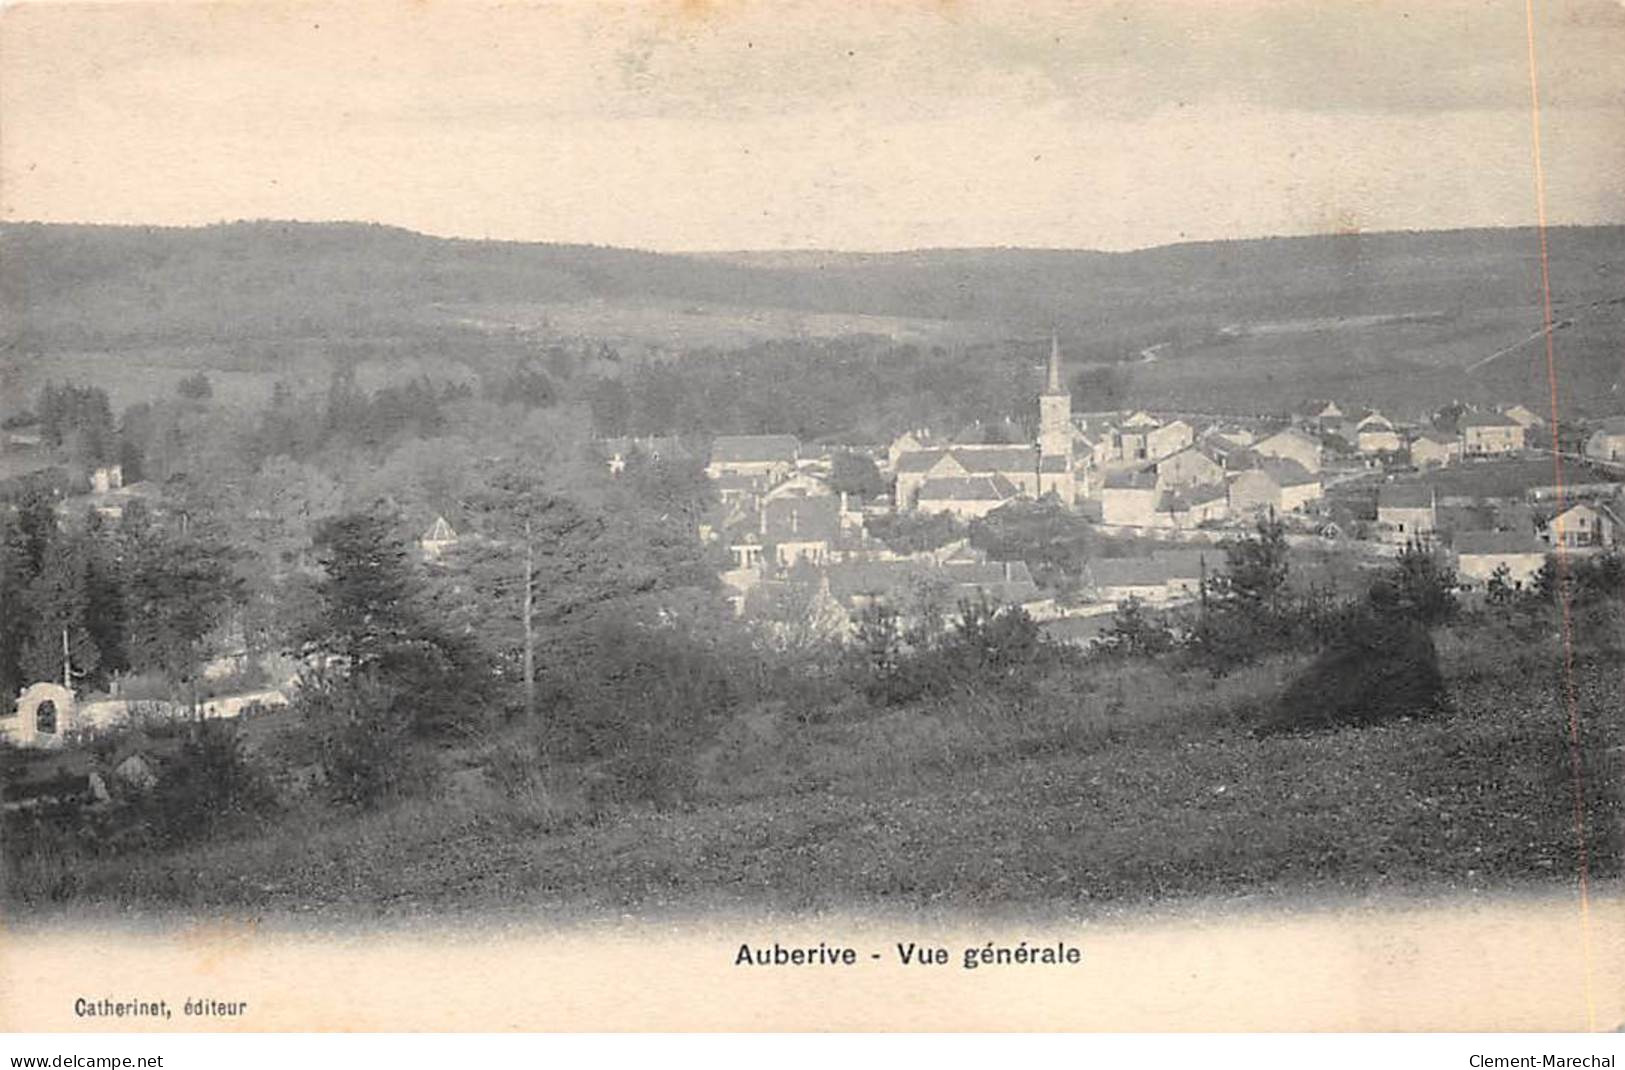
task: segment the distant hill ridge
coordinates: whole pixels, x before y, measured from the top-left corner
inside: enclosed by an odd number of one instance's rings
[[[1125,252],[1008,248],[922,250],[891,253],[794,252],[662,253],[595,246],[430,237],[392,226],[351,223],[240,222],[192,228],[16,223],[0,224],[0,308],[11,344],[48,347],[88,336],[110,342],[137,336],[301,335],[422,321],[426,309],[444,305],[661,300],[986,322],[1029,333],[1036,328],[1070,331],[1171,312],[1241,321],[1459,309],[1465,306],[1527,305],[1538,299],[1538,244],[1532,228],[1373,233],[1189,243]],[[1554,291],[1560,305],[1624,291],[1625,226],[1555,227],[1549,233]]]

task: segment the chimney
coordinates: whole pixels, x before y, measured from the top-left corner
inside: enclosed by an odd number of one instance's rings
[[[848,503],[848,492],[844,491],[840,491],[840,502],[839,509],[841,514],[845,514],[849,512]]]
[[[792,534],[799,532],[799,511],[797,507],[792,506],[790,516],[790,526]]]

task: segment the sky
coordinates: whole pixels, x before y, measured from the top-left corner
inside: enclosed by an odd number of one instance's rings
[[[14,3],[0,11],[0,219],[180,225],[238,219],[371,220],[447,236],[593,243],[666,250],[1024,246],[1127,249],[1187,240],[1290,234],[1532,224],[1536,218],[1526,0],[1024,0],[647,0],[637,4],[436,0],[51,2]],[[1552,223],[1625,222],[1625,0],[1533,0],[1547,216]]]

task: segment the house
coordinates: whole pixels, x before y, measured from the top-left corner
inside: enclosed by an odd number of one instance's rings
[[[1608,462],[1625,462],[1625,417],[1613,417],[1602,422],[1587,438],[1584,447],[1584,455],[1590,459]]]
[[[1141,470],[1112,473],[1106,475],[1102,492],[1102,522],[1109,525],[1148,527],[1156,524],[1155,512],[1162,494],[1158,487],[1155,472]]]
[[[1345,412],[1333,401],[1316,399],[1308,402],[1299,410],[1299,417],[1304,422],[1319,425],[1340,421],[1345,417]]]
[[[1194,429],[1184,419],[1175,419],[1150,430],[1145,435],[1145,447],[1148,458],[1155,459],[1165,457],[1190,447],[1195,439]]]
[[[1321,446],[1318,441],[1296,429],[1289,428],[1261,440],[1252,445],[1252,450],[1262,457],[1293,462],[1309,473],[1317,473],[1321,470],[1322,460]]]
[[[1040,591],[1025,561],[960,561],[944,562],[940,567],[940,576],[950,584],[955,603],[987,601],[997,605],[1020,605],[1036,601],[1040,596]]]
[[[948,445],[926,428],[904,432],[893,440],[887,449],[887,462],[890,470],[895,471],[903,454],[943,448]]]
[[[1228,488],[1224,483],[1218,483],[1165,494],[1157,507],[1159,514],[1167,513],[1167,523],[1158,522],[1155,526],[1164,526],[1179,529],[1186,529],[1219,522],[1228,518],[1230,511]]]
[[[1015,487],[1015,496],[1034,498],[1040,497],[1040,455],[1032,445],[1001,446],[960,446],[949,449],[921,451],[902,455],[897,469],[896,498],[899,510],[917,509],[921,492],[927,481],[982,476],[1000,476]],[[952,488],[940,485],[932,490],[939,495],[949,492]],[[990,489],[983,485],[981,491]]]
[[[794,435],[740,435],[736,436],[719,436],[713,440],[710,458],[706,468],[707,475],[714,479],[724,474],[765,476],[770,483],[777,483],[793,472],[800,455],[800,442]]]
[[[1377,503],[1377,523],[1386,541],[1405,542],[1413,538],[1429,536],[1438,529],[1436,492],[1431,486],[1411,484],[1386,486],[1379,489]]]
[[[1222,484],[1224,480],[1224,468],[1214,457],[1193,445],[1167,456],[1156,462],[1155,468],[1157,487],[1165,491],[1176,490],[1199,486]]]
[[[1001,472],[982,475],[953,476],[929,479],[920,486],[915,498],[915,509],[922,513],[947,513],[961,520],[977,519],[1021,496],[1020,489]]]
[[[1604,505],[1581,502],[1569,507],[1548,521],[1540,537],[1549,546],[1559,546],[1569,549],[1583,549],[1609,547],[1615,544],[1619,521],[1611,509]]]
[[[1458,436],[1431,429],[1420,432],[1410,443],[1410,453],[1412,462],[1419,467],[1445,466],[1460,460],[1463,452],[1462,442]]]
[[[802,562],[819,563],[826,561],[841,532],[840,503],[831,495],[782,497],[763,502],[760,507],[738,516],[730,528],[732,535],[729,548],[734,558],[735,570],[753,570],[769,562],[781,568],[789,568]]]
[[[1160,551],[1151,557],[1133,558],[1095,558],[1086,564],[1083,575],[1084,586],[1099,601],[1116,603],[1134,598],[1147,603],[1161,605],[1197,596],[1205,579],[1216,565],[1210,560],[1218,551]]]
[[[1266,464],[1262,467],[1274,480],[1278,488],[1279,501],[1278,507],[1281,512],[1303,512],[1323,497],[1322,479],[1317,470],[1309,470],[1292,460],[1282,460]]]
[[[1502,455],[1521,451],[1525,444],[1525,427],[1517,422],[1502,414],[1477,412],[1464,415],[1457,424],[1462,436],[1464,453],[1471,456]]]
[[[1273,472],[1262,467],[1233,474],[1228,485],[1229,516],[1240,517],[1272,510],[1280,511],[1282,504],[1281,486]]]
[[[1545,564],[1548,550],[1530,535],[1520,532],[1474,531],[1456,534],[1453,545],[1458,581],[1466,588],[1483,588],[1498,570],[1505,569],[1504,580],[1516,589],[1529,585]]]
[[[1519,403],[1503,409],[1501,413],[1527,430],[1544,426],[1544,422],[1539,415],[1525,405]]]
[[[1258,441],[1258,436],[1250,430],[1243,428],[1220,428],[1211,430],[1204,435],[1204,441],[1211,441],[1223,448],[1249,448]]]
[[[1393,424],[1379,412],[1373,411],[1365,415],[1355,426],[1355,445],[1360,453],[1375,454],[1398,452],[1402,447],[1403,443]]]

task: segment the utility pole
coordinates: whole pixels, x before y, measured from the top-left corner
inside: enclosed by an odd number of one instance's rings
[[[62,660],[63,686],[70,691],[73,689],[69,635],[68,627],[64,626],[61,633],[62,637]]]

